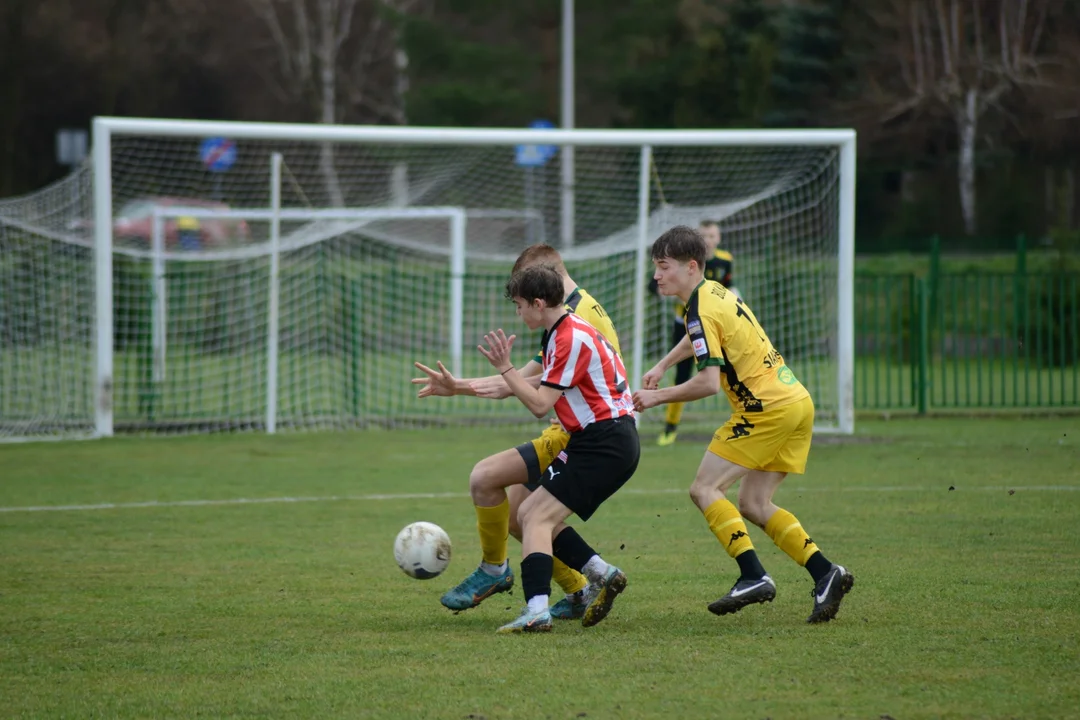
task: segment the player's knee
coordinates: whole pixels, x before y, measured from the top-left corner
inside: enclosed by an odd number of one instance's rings
[[[497,475],[494,471],[492,463],[485,459],[476,464],[470,474],[469,481],[470,493],[482,492],[493,489],[497,486]]]
[[[713,484],[707,480],[709,479],[697,476],[689,488],[689,494],[693,503],[699,507],[702,507],[702,505],[712,493],[713,488]]]

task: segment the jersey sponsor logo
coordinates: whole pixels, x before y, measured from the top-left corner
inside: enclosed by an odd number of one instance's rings
[[[701,323],[697,320],[691,320],[687,325],[687,333],[693,335],[702,335],[702,328]]]
[[[783,359],[779,352],[772,348],[768,353],[763,361],[763,364],[765,368],[769,369],[783,365]]]
[[[692,344],[695,356],[700,356],[707,355],[708,352],[706,342],[704,338],[701,338],[693,340]]]
[[[780,382],[786,385],[793,385],[798,382],[793,372],[786,365],[780,367],[777,372],[777,377]]]

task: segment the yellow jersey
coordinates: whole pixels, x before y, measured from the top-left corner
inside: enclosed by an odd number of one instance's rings
[[[621,357],[621,351],[617,334],[610,318],[599,302],[588,293],[580,288],[575,288],[565,300],[564,307],[580,317],[602,335]],[[542,364],[542,352],[535,357],[535,361]]]
[[[809,392],[798,380],[762,329],[751,309],[737,296],[718,282],[703,280],[693,292],[686,307],[685,324],[699,371],[710,365],[720,366],[722,386],[734,412],[758,412],[791,404],[809,396]]]

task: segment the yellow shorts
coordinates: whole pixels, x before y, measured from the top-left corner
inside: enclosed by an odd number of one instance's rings
[[[560,452],[566,448],[571,435],[558,424],[551,424],[541,433],[540,437],[521,445],[517,449],[525,462],[528,470],[529,484],[535,484],[552,463]]]
[[[735,413],[714,435],[708,450],[720,457],[752,470],[804,474],[811,443],[814,414],[814,404],[809,396],[794,403],[756,413]]]

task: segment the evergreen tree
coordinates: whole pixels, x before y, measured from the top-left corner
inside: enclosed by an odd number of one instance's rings
[[[763,118],[765,124],[776,127],[814,127],[822,124],[821,110],[833,95],[843,71],[843,40],[841,32],[841,21],[847,0],[801,0],[787,4],[778,10],[773,20],[777,51],[773,65],[770,92],[773,104]]]
[[[728,12],[728,19],[724,30],[731,71],[729,82],[730,93],[735,100],[735,112],[730,124],[734,126],[749,127],[760,127],[772,103],[772,76],[776,53],[776,39],[772,19],[774,11],[761,0],[735,0]]]

